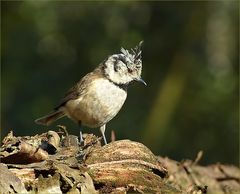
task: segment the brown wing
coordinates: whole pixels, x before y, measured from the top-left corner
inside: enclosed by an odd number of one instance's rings
[[[73,100],[76,99],[84,93],[87,87],[89,87],[92,81],[98,78],[99,78],[103,77],[100,71],[100,69],[95,69],[93,72],[89,73],[86,75],[66,93],[64,97],[60,102],[59,105],[54,109],[57,110],[60,108],[60,107],[65,105],[69,100]]]

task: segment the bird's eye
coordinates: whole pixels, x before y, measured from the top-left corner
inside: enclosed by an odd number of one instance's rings
[[[131,73],[133,72],[133,70],[129,68],[128,67],[128,72]]]
[[[128,73],[132,73],[133,71],[133,69],[128,68]]]

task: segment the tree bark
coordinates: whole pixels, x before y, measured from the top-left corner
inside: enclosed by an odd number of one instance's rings
[[[70,135],[60,132],[49,131],[40,135],[20,137],[15,137],[11,131],[4,139],[0,151],[0,193],[66,193],[70,194],[75,193],[83,194],[88,193],[92,194],[97,193],[153,193],[190,194],[211,193],[213,194],[240,193],[240,169],[235,166],[216,164],[205,166],[198,165],[201,155],[200,151],[195,161],[187,160],[182,162],[178,162],[164,157],[155,156],[147,147],[140,143],[127,140],[121,140],[112,142],[102,147],[100,141],[101,139],[91,134],[84,134],[84,142],[80,145],[76,136]]]

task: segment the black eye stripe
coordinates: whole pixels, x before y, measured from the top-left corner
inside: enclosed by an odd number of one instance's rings
[[[117,65],[120,60],[125,66],[127,64],[126,59],[122,56],[118,56],[120,57],[115,58],[114,65],[114,70],[116,73],[119,69],[118,65]]]
[[[118,59],[124,63],[125,65],[126,63],[126,59],[124,57],[120,56],[119,57]]]
[[[113,65],[114,71],[117,72],[117,65],[118,61],[117,60],[119,59],[116,58]]]
[[[120,58],[119,60],[125,64],[125,60]]]

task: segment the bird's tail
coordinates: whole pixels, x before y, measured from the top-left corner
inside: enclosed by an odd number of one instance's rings
[[[35,120],[35,123],[48,126],[49,125],[58,119],[66,115],[65,114],[62,110],[56,110],[50,113],[45,116],[42,117]]]

